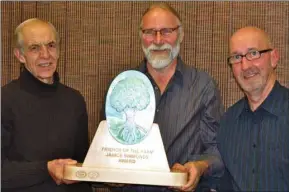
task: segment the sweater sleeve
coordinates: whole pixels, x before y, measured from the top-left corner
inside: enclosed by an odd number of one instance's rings
[[[88,116],[86,106],[86,104],[83,97],[81,96],[80,108],[80,112],[81,112],[78,118],[78,125],[76,134],[78,134],[74,137],[78,138],[76,140],[73,159],[77,160],[80,164],[81,163],[83,162],[88,150],[89,145],[88,134]]]
[[[8,159],[8,154],[11,146],[10,145],[12,138],[11,129],[11,125],[4,123],[2,118],[1,123],[1,137],[2,141],[1,150],[1,171],[2,189],[14,189],[32,186],[41,183],[50,178],[47,168],[47,162],[42,161],[36,162],[30,162],[23,160],[12,161]]]

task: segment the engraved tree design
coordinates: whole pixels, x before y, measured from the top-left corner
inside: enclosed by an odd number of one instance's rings
[[[113,88],[110,99],[110,103],[113,108],[118,112],[123,112],[126,116],[126,121],[122,128],[119,132],[117,138],[129,144],[133,144],[140,140],[148,132],[144,128],[136,124],[135,119],[136,112],[145,109],[149,105],[150,101],[150,95],[145,85],[142,80],[136,77],[132,77],[130,78],[126,78],[118,82],[118,84]]]

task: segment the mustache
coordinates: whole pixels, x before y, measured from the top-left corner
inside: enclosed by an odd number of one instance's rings
[[[259,72],[258,68],[250,68],[246,70],[245,70],[242,75],[245,77],[248,77],[252,75],[258,74]]]
[[[172,46],[168,44],[159,45],[151,44],[147,49],[148,51],[152,51],[156,50],[157,51],[170,50],[171,51],[172,50]]]

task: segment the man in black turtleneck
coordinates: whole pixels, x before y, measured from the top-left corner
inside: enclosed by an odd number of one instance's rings
[[[59,53],[59,37],[55,28],[51,23],[35,18],[26,20],[16,28],[15,33],[16,48],[14,49],[14,53],[17,58],[24,66],[19,78],[2,87],[1,124],[2,143],[1,150],[1,173],[2,191],[53,192],[69,192],[74,191],[85,192],[92,191],[90,186],[86,183],[80,182],[70,181],[63,179],[63,167],[67,164],[76,164],[76,162],[83,162],[89,145],[88,138],[88,120],[85,102],[83,97],[79,92],[60,83],[58,74],[56,70]]]

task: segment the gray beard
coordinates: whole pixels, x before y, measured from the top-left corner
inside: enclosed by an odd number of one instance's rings
[[[169,55],[167,57],[163,56],[157,56],[153,57],[150,52],[149,48],[145,48],[143,45],[142,48],[143,50],[148,62],[150,63],[153,68],[159,70],[164,68],[171,64],[174,59],[178,56],[180,49],[180,43],[177,43],[177,45],[175,47],[171,48],[170,49]]]

